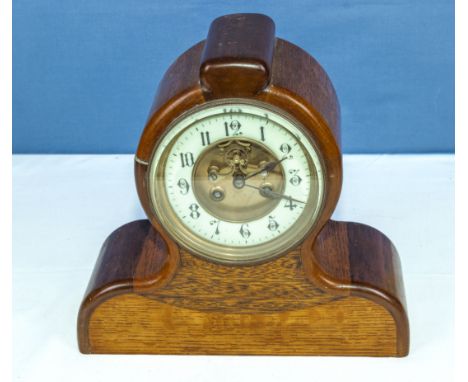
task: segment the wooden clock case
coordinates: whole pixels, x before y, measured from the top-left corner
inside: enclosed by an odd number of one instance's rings
[[[78,323],[79,348],[82,353],[327,355],[406,356],[409,350],[409,329],[399,257],[395,248],[388,238],[373,228],[365,225],[330,220],[341,190],[342,176],[339,105],[332,83],[318,62],[300,48],[275,36],[273,21],[262,14],[237,14],[220,17],[212,23],[207,39],[190,48],[175,61],[162,79],[135,157],[135,176],[139,198],[149,219],[132,222],[114,231],[104,243],[79,312]],[[147,188],[147,170],[155,146],[169,124],[186,111],[209,102],[225,99],[239,99],[265,103],[286,111],[304,126],[317,144],[326,173],[325,201],[319,220],[301,244],[280,257],[260,264],[246,265],[223,265],[195,256],[177,245],[159,223],[150,206]]]

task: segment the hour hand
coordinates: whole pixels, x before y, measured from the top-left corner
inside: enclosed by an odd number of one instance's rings
[[[251,173],[246,175],[245,178],[246,179],[257,175],[263,172],[267,172],[268,173],[272,171],[277,165],[286,159],[288,158],[286,157],[283,158],[279,160],[269,162],[266,164],[260,169]]]

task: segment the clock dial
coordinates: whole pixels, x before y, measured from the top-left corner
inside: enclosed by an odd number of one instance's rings
[[[323,172],[319,156],[311,139],[304,132],[300,125],[280,112],[262,104],[231,103],[209,104],[182,117],[169,127],[156,149],[151,160],[149,175],[149,189],[151,202],[156,214],[164,228],[184,246],[195,253],[223,262],[237,262],[246,263],[264,260],[284,252],[299,242],[312,227],[320,209],[323,193]]]

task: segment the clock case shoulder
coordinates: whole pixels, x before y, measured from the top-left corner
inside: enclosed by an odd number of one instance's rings
[[[338,101],[332,83],[319,63],[302,49],[274,36],[274,24],[267,16],[253,14],[226,15],[213,22],[207,39],[190,48],[173,63],[161,81],[136,153],[135,176],[139,198],[150,220],[130,223],[112,233],[103,246],[79,312],[78,335],[80,350],[84,353],[228,354],[299,354],[405,356],[409,348],[409,332],[401,270],[396,249],[384,235],[370,227],[354,223],[334,222],[330,220],[341,190],[342,168],[340,145],[340,114]],[[147,190],[147,170],[155,144],[173,120],[194,107],[224,98],[231,98],[264,102],[286,111],[301,123],[317,144],[326,173],[325,201],[321,217],[301,246],[287,254],[268,263],[251,266],[226,266],[200,259],[181,250],[166,233],[151,210]],[[293,293],[286,293],[270,275],[283,275]],[[182,328],[173,324],[177,320],[193,330],[186,338]],[[264,292],[270,289],[275,292],[259,304]],[[205,282],[201,290],[191,287],[197,280]],[[242,287],[231,299],[232,286],[238,284]],[[273,329],[263,324],[265,320],[274,322]],[[200,341],[189,347],[197,333]],[[230,328],[226,320],[231,320],[238,325]],[[216,294],[217,288],[222,291],[223,299]],[[247,345],[240,340],[245,337],[250,341]]]

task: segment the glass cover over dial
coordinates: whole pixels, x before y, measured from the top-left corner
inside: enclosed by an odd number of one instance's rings
[[[300,125],[281,111],[259,103],[242,103],[237,100],[226,103],[209,103],[182,116],[171,125],[156,147],[151,160],[148,183],[151,204],[161,224],[180,245],[197,254],[220,262],[235,263],[249,263],[261,261],[277,256],[298,244],[312,227],[318,217],[323,196],[323,171],[319,155],[312,140]]]

